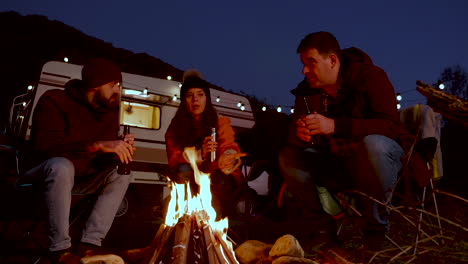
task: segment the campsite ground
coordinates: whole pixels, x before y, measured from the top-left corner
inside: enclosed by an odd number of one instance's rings
[[[384,250],[375,256],[371,263],[407,263],[466,263],[468,259],[468,209],[467,202],[443,193],[436,193],[439,212],[443,219],[442,224],[443,236],[440,235],[436,218],[426,214],[423,218],[423,229],[438,245],[422,234],[422,241],[419,245],[417,255],[413,256],[413,248],[405,254],[387,239],[384,243]],[[1,235],[0,246],[0,263],[32,263],[33,257],[45,252],[47,241],[44,222],[33,202],[33,194],[27,192],[13,194],[6,189],[2,188],[0,224]],[[128,210],[122,217],[117,217],[104,243],[105,247],[115,250],[115,252],[146,247],[151,241],[159,226],[163,221],[164,210],[161,202],[162,186],[156,185],[132,184],[127,194],[129,205]],[[265,203],[256,216],[231,219],[229,236],[238,244],[250,239],[272,243],[282,235],[290,232],[292,228],[296,226],[290,218],[284,217],[289,210],[270,207]],[[391,214],[392,229],[388,236],[403,249],[414,243],[417,230],[409,221],[416,223],[419,215],[414,207],[403,207]],[[363,238],[350,220],[353,217],[346,217],[339,236],[343,248],[348,255],[349,259],[355,262],[362,261],[364,256],[366,262],[377,252],[362,252],[361,247]],[[467,180],[463,177],[446,178],[437,183],[439,190],[467,199],[468,194],[466,190]],[[81,227],[85,219],[84,214],[72,227],[71,233],[73,239],[79,239]],[[307,257],[312,258],[318,258],[315,251],[305,248]],[[427,212],[434,213],[435,207],[433,202],[427,202],[426,207]],[[27,228],[31,228],[32,232],[24,236]],[[47,263],[43,257],[40,263]]]

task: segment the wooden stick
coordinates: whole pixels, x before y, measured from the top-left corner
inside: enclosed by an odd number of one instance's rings
[[[152,264],[156,263],[156,262],[161,254],[165,244],[170,237],[174,229],[174,227],[170,226],[165,228],[163,233],[160,238],[157,245],[156,245],[155,249],[152,253],[151,258],[146,262],[145,260],[145,263]]]
[[[171,263],[178,264],[186,264],[187,262],[188,247],[190,239],[191,234],[192,222],[192,216],[184,214],[179,220],[175,227],[175,235],[171,258]]]
[[[220,238],[218,233],[215,233],[216,238],[218,239],[222,247],[222,248],[230,263],[234,263],[238,264],[238,262],[234,255],[232,250],[230,249],[225,241]]]
[[[159,228],[157,232],[149,246],[149,249],[146,251],[144,259],[145,260],[144,263],[149,263],[150,260],[153,255],[158,244],[160,239],[165,231],[167,226],[163,223],[159,226]]]
[[[192,243],[190,249],[194,250],[193,251],[193,255],[192,259],[188,258],[189,263],[206,263],[207,256],[206,251],[206,247],[204,244],[203,233],[202,228],[200,224],[197,219],[196,214],[192,218],[192,236],[191,234]]]
[[[217,255],[215,250],[213,240],[212,242],[211,228],[208,226],[210,225],[204,224],[202,221],[202,229],[205,240],[206,247],[208,258],[208,263],[211,264],[220,264],[220,262]]]
[[[217,255],[220,262],[220,263],[224,264],[225,263],[230,263],[228,258],[225,255],[222,249],[222,246],[219,239],[215,237],[211,228],[211,226],[207,225],[207,228],[209,231],[210,238],[213,244],[214,251],[216,252],[216,256]]]

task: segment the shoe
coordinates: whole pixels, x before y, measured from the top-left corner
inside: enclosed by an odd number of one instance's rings
[[[80,258],[97,255],[103,255],[110,254],[111,252],[99,246],[93,244],[82,242],[80,242],[77,246],[75,250],[75,254]]]
[[[57,251],[52,251],[49,253],[50,257],[49,256],[50,262],[52,264],[78,264],[80,259],[80,258],[71,251],[71,248],[66,249]]]

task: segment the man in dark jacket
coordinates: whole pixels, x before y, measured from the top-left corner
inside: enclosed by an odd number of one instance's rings
[[[306,78],[292,92],[295,96],[295,112],[288,136],[288,145],[280,152],[279,165],[289,190],[302,205],[304,221],[311,227],[312,235],[324,242],[336,242],[335,224],[331,216],[324,211],[320,201],[317,186],[325,187],[332,192],[348,189],[356,189],[384,202],[389,202],[392,190],[401,166],[400,157],[405,153],[395,140],[398,134],[399,121],[393,87],[384,71],[373,64],[368,55],[356,48],[352,48],[341,50],[337,41],[333,35],[327,32],[316,32],[308,35],[302,40],[297,50],[303,65],[302,72]],[[362,199],[360,209],[364,214],[363,231],[373,232],[383,236],[388,227],[387,212],[367,199]]]
[[[82,234],[80,248],[89,248],[93,246],[100,246],[109,229],[130,182],[130,175],[121,175],[117,173],[116,166],[119,160],[126,163],[132,160],[134,136],[129,134],[124,138],[119,138],[119,115],[120,93],[122,77],[120,70],[110,61],[103,59],[91,59],[82,68],[82,80],[71,80],[65,86],[65,90],[49,90],[42,95],[34,111],[32,129],[32,136],[33,147],[40,164],[25,173],[25,177],[33,177],[44,185],[46,207],[48,211],[50,250],[54,259],[58,260],[71,251],[71,239],[69,235],[69,218],[72,192],[88,193],[100,190],[99,194]]]

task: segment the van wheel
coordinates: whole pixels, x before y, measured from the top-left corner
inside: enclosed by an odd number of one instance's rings
[[[255,191],[249,188],[238,197],[235,201],[234,207],[235,211],[235,214],[239,216],[252,216],[254,213],[256,209],[257,200],[257,195]]]
[[[120,217],[124,215],[128,210],[128,201],[126,197],[124,197],[119,207],[115,216],[116,217]]]

